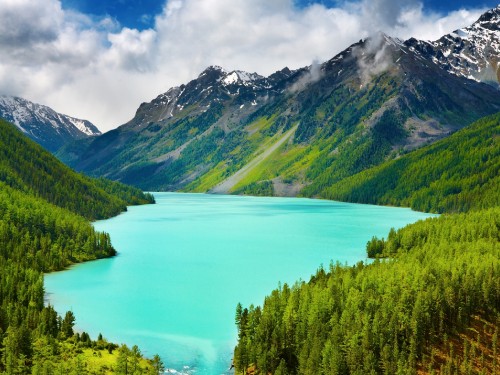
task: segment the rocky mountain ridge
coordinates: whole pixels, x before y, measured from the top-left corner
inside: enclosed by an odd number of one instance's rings
[[[474,80],[491,84],[498,87],[500,81],[500,5],[485,13],[471,26],[456,30],[435,41],[420,41],[413,38],[404,43],[424,57],[431,60],[442,68],[454,74]]]
[[[206,112],[211,106],[235,97],[244,105],[249,104],[255,106],[258,97],[270,92],[278,90],[278,84],[296,73],[286,68],[268,77],[261,76],[256,73],[250,73],[242,71],[234,71],[228,72],[219,66],[209,66],[198,77],[187,84],[171,88],[165,93],[161,94],[150,103],[142,103],[136,113],[135,117],[128,125],[134,126],[140,123],[167,120],[180,113],[183,109],[193,105],[197,106],[200,112]]]
[[[427,42],[402,41],[382,33],[354,44],[328,61],[295,70],[285,68],[267,77],[240,71],[228,72],[217,66],[209,67],[191,82],[169,90],[149,103],[143,103],[130,122],[97,138],[62,149],[59,156],[73,167],[93,175],[101,175],[151,190],[214,191],[228,193],[320,196],[327,187],[348,176],[419,147],[445,137],[481,117],[500,111],[500,91],[493,85],[487,85],[440,64],[431,53],[423,54],[423,47],[432,45]],[[468,30],[493,29],[499,22],[495,10],[486,13]],[[469,37],[469,51],[483,51],[490,34],[483,31],[483,38]],[[240,176],[236,181],[226,182],[233,175]],[[221,191],[221,186],[231,186],[227,190]]]
[[[100,135],[102,133],[93,124],[88,121],[61,114],[46,106],[34,103],[22,98],[10,96],[0,96],[0,117],[14,124],[24,133],[29,137],[50,151],[54,152],[60,147],[70,141],[87,137]]]

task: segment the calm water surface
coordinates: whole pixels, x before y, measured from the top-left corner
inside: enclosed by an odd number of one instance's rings
[[[300,279],[307,281],[322,263],[327,268],[331,260],[351,264],[365,259],[365,244],[374,235],[385,236],[391,227],[400,227],[429,215],[405,209],[350,204],[327,201],[291,198],[267,198],[169,193],[155,193],[157,204],[129,208],[128,212],[111,219],[95,223],[96,228],[110,233],[113,244],[119,253],[118,257],[77,265],[69,270],[45,275],[47,298],[60,314],[72,309],[77,319],[76,329],[89,332],[94,340],[101,331],[108,340],[131,345],[137,344],[146,356],[160,354],[167,367],[173,371],[207,375],[228,374],[236,338],[234,321],[236,304],[262,304],[264,297],[281,282],[291,284]]]

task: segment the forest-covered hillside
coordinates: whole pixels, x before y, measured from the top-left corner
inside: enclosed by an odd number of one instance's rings
[[[497,330],[500,325],[500,213],[498,181],[500,162],[499,148],[500,115],[495,115],[479,121],[449,139],[353,177],[340,184],[343,198],[364,201],[360,197],[378,203],[404,204],[419,196],[420,208],[453,213],[415,223],[397,231],[391,230],[386,240],[374,238],[366,245],[370,255],[386,257],[369,264],[360,263],[350,267],[334,264],[328,269],[319,269],[309,282],[280,287],[265,299],[263,307],[237,307],[236,318],[239,334],[238,344],[235,350],[235,363],[239,371],[250,369],[259,374],[437,374],[492,374],[500,372],[500,349]]]
[[[102,339],[93,342],[86,334],[74,334],[73,327],[75,318],[70,311],[63,317],[58,317],[52,306],[44,306],[43,272],[61,270],[73,263],[115,255],[108,235],[94,230],[88,219],[108,217],[126,209],[126,205],[153,202],[152,197],[139,191],[114,182],[89,179],[72,171],[43,149],[6,122],[0,121],[0,374],[15,374],[85,374],[87,364],[81,358],[85,349],[94,346],[111,351],[116,347]],[[153,371],[149,364],[143,366]],[[127,353],[124,347],[119,352]]]
[[[488,207],[500,206],[500,113],[482,119],[439,142],[343,180],[329,188],[322,194],[325,198],[345,201],[388,205],[409,206],[414,210],[437,212],[461,212]]]
[[[153,201],[152,196],[144,193],[138,189],[104,179],[91,179],[70,169],[37,144],[20,134],[14,126],[0,119],[0,180],[11,187],[37,197],[90,219],[99,219],[112,216],[126,210],[126,205],[149,203]]]

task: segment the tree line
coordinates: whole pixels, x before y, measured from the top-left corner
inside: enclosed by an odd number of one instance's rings
[[[409,204],[416,209],[446,213],[439,217],[417,222],[399,230],[392,229],[386,239],[372,238],[367,244],[367,254],[376,259],[371,263],[359,263],[353,266],[331,264],[328,269],[320,268],[310,281],[281,286],[266,297],[263,306],[236,307],[238,342],[233,355],[237,371],[244,373],[251,367],[256,373],[277,375],[292,374],[483,374],[500,373],[498,334],[500,323],[500,143],[500,113],[483,119],[442,141],[342,181],[329,190],[327,197],[356,202],[401,205]],[[471,327],[477,316],[491,324],[475,342],[459,342],[460,352],[455,351],[451,338]],[[436,348],[448,346],[447,357],[439,360],[435,358]]]
[[[421,211],[441,213],[459,212],[496,206],[500,205],[500,143],[499,139],[500,129],[500,113],[482,119],[435,144],[415,151],[399,158],[345,179],[324,190],[321,194],[323,198],[362,203],[405,206]]]

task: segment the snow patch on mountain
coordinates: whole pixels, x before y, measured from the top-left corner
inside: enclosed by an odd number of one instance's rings
[[[238,71],[233,71],[225,75],[221,80],[222,84],[226,86],[230,85],[241,84],[245,86],[251,86],[264,79],[264,78],[256,73],[252,73],[236,70]],[[257,86],[261,86],[258,83]]]
[[[238,75],[236,72],[232,72],[222,79],[223,84],[228,85],[237,83],[239,79]]]
[[[83,133],[89,136],[92,136],[100,134],[100,131],[96,131],[94,126],[89,126],[89,122],[87,120],[83,120],[75,118],[68,116],[66,116],[69,121],[78,129]]]
[[[412,38],[404,43],[411,47],[417,53],[430,60],[451,73],[481,82],[497,85],[500,83],[500,5],[482,15],[475,23],[470,26],[456,30],[435,41],[420,41]]]
[[[99,130],[90,122],[61,114],[46,106],[34,103],[19,97],[7,96],[0,96],[0,116],[15,125],[28,136],[48,149],[54,151],[63,144],[72,140],[101,134]]]

